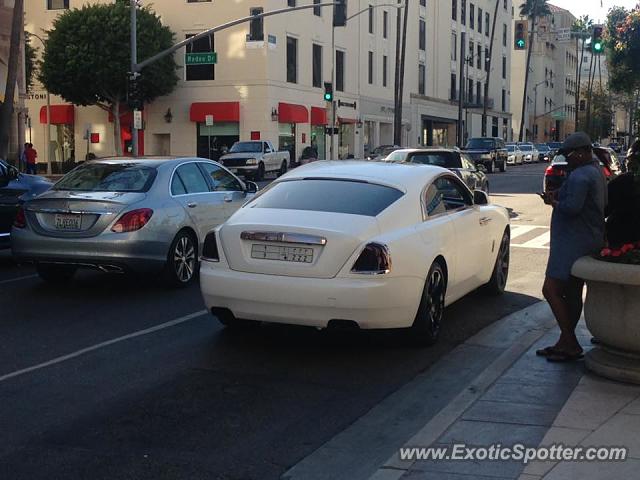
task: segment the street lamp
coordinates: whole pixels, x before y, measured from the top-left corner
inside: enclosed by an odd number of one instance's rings
[[[46,116],[47,118],[45,134],[45,149],[47,169],[47,175],[52,175],[52,170],[50,154],[50,127],[51,123],[50,108],[50,93],[47,88],[46,93]],[[45,42],[42,37],[34,33],[29,33],[29,35],[35,37],[41,42],[43,46],[43,51],[46,47]]]

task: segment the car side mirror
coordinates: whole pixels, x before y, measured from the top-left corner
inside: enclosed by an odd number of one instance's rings
[[[259,189],[258,185],[255,182],[251,181],[246,181],[245,184],[245,193],[257,193]]]
[[[483,163],[479,163],[481,164],[475,164],[475,166],[476,170],[485,173],[487,173],[487,170]]]
[[[474,196],[474,204],[479,205],[485,205],[489,204],[489,200],[488,196],[485,191],[478,190],[474,190],[473,194]]]

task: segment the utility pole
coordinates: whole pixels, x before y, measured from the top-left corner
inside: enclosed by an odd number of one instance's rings
[[[463,109],[465,93],[464,92],[464,84],[465,78],[464,74],[466,47],[466,36],[464,32],[460,32],[460,37],[459,67],[458,98],[458,111],[457,134],[457,147],[462,148],[464,144],[463,139]]]
[[[137,61],[137,0],[130,0],[131,38],[130,42],[131,50],[131,74],[132,76],[131,83],[134,87],[134,92],[136,92],[136,96],[139,95],[137,87],[136,89],[137,78],[140,74],[136,71]],[[132,137],[132,157],[138,157],[138,130],[135,124],[135,111],[138,106],[138,100],[136,97],[134,100],[135,107],[134,108],[134,120],[131,131]]]
[[[336,80],[335,71],[336,54],[335,49],[335,27],[332,22],[331,51],[332,59],[331,80],[334,94],[331,100],[331,126],[330,145],[330,149],[329,160],[335,160],[334,156],[335,148],[335,133],[336,109],[335,92],[337,91],[335,81]]]
[[[404,81],[405,62],[406,54],[406,46],[408,22],[409,4],[409,0],[404,0],[404,10],[403,27],[402,38],[401,57],[399,79],[398,104],[398,108],[395,113],[396,117],[396,123],[398,131],[399,143],[396,144],[402,147],[402,127],[403,103],[404,93],[403,95]]]
[[[401,30],[402,26],[401,19],[402,11],[400,7],[397,10],[396,33],[396,44],[395,67],[394,111],[394,145],[400,146],[401,142],[401,116],[399,116],[402,100],[400,94],[400,82],[401,84],[400,76],[401,36]],[[398,1],[399,4],[401,0]]]

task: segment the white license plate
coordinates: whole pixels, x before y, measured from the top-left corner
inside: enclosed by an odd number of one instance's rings
[[[81,230],[81,215],[73,214],[55,214],[55,228],[59,230]]]
[[[252,246],[251,257],[257,259],[284,261],[302,263],[313,263],[313,248],[293,247],[274,245],[254,244]]]

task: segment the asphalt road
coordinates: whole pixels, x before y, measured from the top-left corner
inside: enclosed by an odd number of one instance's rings
[[[131,278],[84,271],[69,285],[50,286],[40,282],[32,268],[15,266],[8,252],[0,252],[0,479],[174,479],[273,479],[315,450],[475,332],[538,299],[547,250],[520,246],[512,248],[512,268],[507,294],[496,299],[473,294],[448,308],[441,341],[432,348],[407,347],[396,332],[323,332],[298,327],[269,326],[243,333],[226,332],[204,309],[198,287],[171,291],[149,278]],[[548,225],[548,212],[534,193],[539,190],[544,165],[527,165],[490,176],[492,200],[511,208],[514,226]],[[520,240],[529,241],[528,237],[543,231],[530,229]]]

